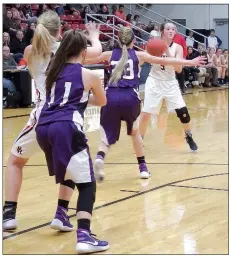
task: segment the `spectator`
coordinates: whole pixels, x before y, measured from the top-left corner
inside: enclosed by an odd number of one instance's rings
[[[225,84],[225,77],[226,71],[228,67],[226,63],[225,65],[225,60],[222,49],[220,48],[218,48],[214,57],[214,63],[218,71],[218,83],[221,85]]]
[[[193,86],[195,86],[201,88],[199,84],[199,82],[197,78],[198,77],[197,74],[201,71],[196,67],[186,67],[182,68],[184,69],[184,75],[185,81],[186,83],[191,82]],[[188,60],[192,60],[194,57],[193,52],[193,48],[190,46],[188,46],[187,49],[187,54],[186,59]]]
[[[133,22],[131,23],[135,26],[137,26],[137,23],[139,23],[140,16],[139,15],[135,15],[134,18]]]
[[[36,29],[35,23],[31,23],[25,33],[24,38],[24,39],[26,46],[30,45],[32,42],[32,40],[34,35],[35,27]]]
[[[201,66],[199,67],[200,73],[198,74],[198,78],[197,78],[199,82],[199,84],[203,84],[204,87],[211,87],[209,83],[209,80],[207,79],[209,76],[209,72],[208,74],[207,69],[205,66]],[[197,50],[198,50],[194,55],[195,58],[200,56],[204,56],[207,57],[207,52],[203,50],[203,46],[199,44]],[[205,64],[206,66],[208,63],[208,57]]]
[[[37,14],[38,17],[46,11],[48,10],[48,6],[45,4],[39,4],[39,8]]]
[[[112,8],[112,15],[116,15],[117,10],[117,6],[116,5],[112,5],[111,10]]]
[[[154,25],[156,24],[152,21],[151,20],[146,28],[146,31],[149,33],[151,33],[152,30],[154,30]]]
[[[116,16],[120,19],[116,19],[116,25],[119,24],[125,25],[124,24],[124,22],[122,20],[126,21],[124,20],[126,20],[126,16],[124,10],[124,5],[119,5],[119,10],[115,12],[115,16]]]
[[[80,4],[67,4],[66,7],[71,13],[72,15],[76,16],[80,16],[80,12],[82,11],[82,7],[84,7]]]
[[[20,30],[18,30],[16,34],[16,38],[13,38],[11,42],[10,46],[12,53],[22,53],[23,55],[26,45],[23,39],[23,32]]]
[[[65,15],[65,11],[62,4],[57,4],[55,8],[56,13],[59,15]]]
[[[12,19],[12,15],[13,16],[11,11],[9,9],[6,13],[5,15],[4,13],[3,20],[3,32],[7,32],[11,35],[9,36],[15,36],[16,33],[19,28],[17,24],[16,25]]]
[[[215,34],[215,30],[213,29],[210,30],[210,35],[206,40],[206,46],[208,47],[217,49],[218,48],[221,46],[222,42]]]
[[[229,82],[229,69],[228,71],[229,67],[228,60],[229,60],[228,49],[224,49],[223,52],[224,59],[224,63],[222,63],[226,65],[225,81],[226,84],[230,83]]]
[[[105,45],[103,48],[104,51],[112,51],[115,45],[115,43],[113,39],[110,39]]]
[[[142,28],[142,24],[141,23],[137,23],[137,27],[138,29],[133,29],[134,34],[137,38],[136,39],[136,43],[138,46],[143,44],[142,35],[140,30],[139,29],[140,28]]]
[[[34,15],[32,11],[31,6],[30,4],[25,4],[25,6],[23,8],[23,13],[29,23],[37,23],[37,17],[35,16]]]
[[[93,19],[89,17],[86,15],[91,13],[90,10],[89,6],[87,4],[87,7],[86,5],[81,13],[81,16],[83,20],[83,24],[85,24],[85,23],[90,21],[91,20]]]
[[[154,28],[150,33],[151,36],[155,38],[160,38],[161,34],[160,36],[159,25],[158,24],[154,24]]]
[[[9,46],[10,44],[10,37],[9,33],[5,32],[3,34],[3,46]]]
[[[189,34],[186,39],[186,45],[187,47],[190,46],[193,48],[194,48],[194,42],[195,44],[194,40],[195,40],[193,36],[193,31],[189,31]]]
[[[127,14],[126,19],[127,24],[126,22],[125,25],[125,26],[130,27],[132,27],[132,14]]]
[[[110,17],[105,15],[109,15],[109,13],[107,5],[103,4],[102,5],[101,3],[100,8],[97,12],[97,14],[99,14],[102,16],[97,16],[97,20],[98,19],[105,23],[109,23],[110,21]]]

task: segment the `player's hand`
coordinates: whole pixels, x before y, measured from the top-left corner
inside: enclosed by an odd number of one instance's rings
[[[99,39],[100,29],[100,25],[90,21],[90,22],[86,24],[86,29],[88,32],[88,39],[90,40]]]
[[[190,61],[190,66],[198,66],[206,64],[207,58],[204,56],[200,56],[196,58],[195,58]]]

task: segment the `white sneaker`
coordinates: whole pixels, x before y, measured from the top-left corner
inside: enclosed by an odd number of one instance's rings
[[[99,158],[97,158],[96,160],[95,158],[94,167],[96,180],[101,181],[105,180],[104,179],[104,160]]]
[[[3,230],[5,231],[9,230],[13,230],[17,229],[18,225],[16,219],[5,219],[7,220],[3,220]]]

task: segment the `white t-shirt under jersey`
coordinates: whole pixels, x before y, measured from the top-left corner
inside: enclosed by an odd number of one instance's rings
[[[168,81],[176,80],[175,74],[175,70],[173,66],[164,66],[157,64],[153,64],[150,72],[149,75],[154,78],[159,80]],[[169,51],[171,55],[175,57],[176,55],[176,50],[177,44],[172,42],[169,47]],[[166,53],[165,53],[160,57],[167,57]]]
[[[46,78],[45,74],[51,59],[50,57],[44,60],[41,60],[36,63],[37,67],[37,74],[32,74],[33,79],[34,79],[36,91],[36,98],[35,103],[44,102],[45,102],[46,98],[46,94],[45,83]],[[51,48],[51,53],[55,54],[57,50],[60,45],[60,42],[53,41]]]

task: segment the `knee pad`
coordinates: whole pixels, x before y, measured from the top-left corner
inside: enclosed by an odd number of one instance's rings
[[[94,202],[95,202],[96,194],[96,182],[90,182],[86,183],[76,184],[77,187],[79,192],[79,195],[77,203],[77,212],[82,211],[88,212],[88,213],[92,214]]]
[[[74,190],[75,187],[75,183],[71,180],[66,180],[60,184],[68,187]]]
[[[175,110],[177,114],[178,119],[179,118],[182,123],[186,123],[185,124],[190,122],[190,115],[189,115],[187,107],[182,107],[184,108],[178,109]]]

